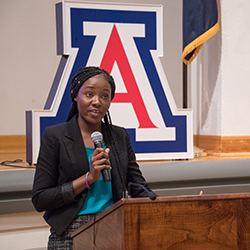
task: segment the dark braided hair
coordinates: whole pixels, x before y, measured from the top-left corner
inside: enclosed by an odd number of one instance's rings
[[[77,102],[74,100],[78,93],[81,87],[88,79],[97,75],[103,75],[106,81],[110,84],[111,88],[111,101],[114,97],[115,93],[115,83],[113,78],[108,72],[103,69],[98,68],[100,67],[91,66],[87,66],[89,67],[80,68],[78,72],[73,79],[71,83],[71,95],[72,105],[70,110],[66,121],[68,121],[72,119],[76,114],[78,114]],[[120,147],[114,131],[109,111],[108,110],[106,115],[105,113],[104,120],[105,125],[103,128],[107,134],[108,138],[110,142],[110,147],[113,152],[114,152],[116,163],[118,167],[120,176],[122,181],[123,188],[125,194],[126,178],[123,167],[123,162],[122,157],[120,151]]]

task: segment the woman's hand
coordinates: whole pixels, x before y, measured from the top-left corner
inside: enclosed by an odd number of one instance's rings
[[[86,187],[86,180],[89,186],[90,185],[96,181],[100,179],[102,169],[111,169],[110,165],[109,156],[110,149],[108,147],[105,151],[103,148],[97,148],[94,152],[91,158],[91,169],[88,176],[84,175],[80,177],[73,181],[74,196],[75,196],[82,192]]]
[[[91,157],[91,169],[89,173],[88,180],[88,184],[90,185],[96,181],[100,179],[101,175],[101,170],[106,169],[111,169],[110,165],[109,156],[110,149],[108,147],[105,151],[103,148],[96,148],[92,156]]]

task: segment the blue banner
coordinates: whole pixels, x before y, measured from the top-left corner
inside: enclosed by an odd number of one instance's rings
[[[190,64],[196,56],[201,48],[204,42],[217,33],[219,29],[218,18],[218,13],[217,4],[216,0],[183,0],[183,53],[182,57],[185,64]]]

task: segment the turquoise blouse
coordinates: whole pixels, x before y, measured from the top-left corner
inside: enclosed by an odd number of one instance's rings
[[[100,178],[100,179],[93,183],[92,188],[88,190],[88,191],[85,202],[83,207],[79,213],[79,215],[92,214],[101,213],[115,203],[112,200],[112,192],[111,181],[109,182],[104,182],[102,176],[102,174]],[[95,148],[85,147],[86,149],[88,159],[89,163],[89,169],[91,169],[91,157],[93,153],[95,150]],[[104,144],[104,148],[106,149],[106,147]]]

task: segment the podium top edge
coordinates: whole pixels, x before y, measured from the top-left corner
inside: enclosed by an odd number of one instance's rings
[[[121,203],[120,205],[124,204],[139,203],[148,203],[167,202],[186,201],[205,200],[209,200],[238,199],[246,199],[250,198],[250,193],[229,193],[225,194],[208,194],[198,195],[200,194],[194,195],[188,195],[170,196],[158,197],[154,200],[153,201],[148,198],[132,198],[122,199],[116,203]]]

